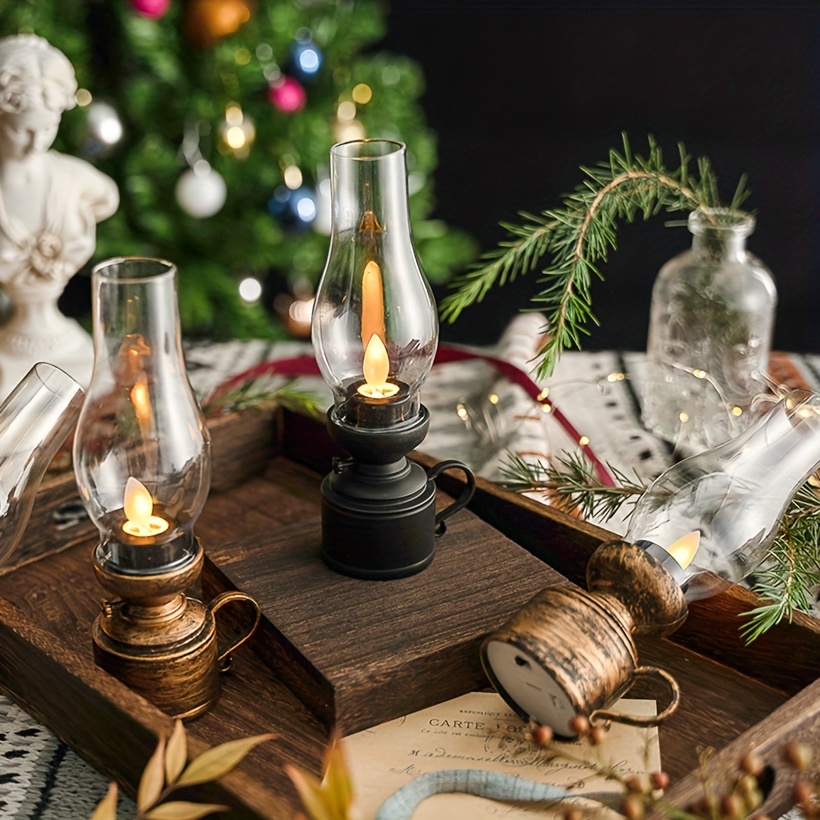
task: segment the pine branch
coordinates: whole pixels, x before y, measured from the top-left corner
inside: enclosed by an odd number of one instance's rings
[[[794,498],[782,523],[778,536],[773,544],[764,570],[758,574],[752,588],[766,603],[742,615],[750,620],[740,629],[747,645],[785,618],[790,620],[794,611],[811,612],[813,591],[820,583],[820,495],[808,482]]]
[[[586,517],[599,517],[605,521],[615,515],[624,504],[633,504],[647,488],[636,476],[632,479],[611,465],[606,466],[620,484],[614,487],[603,485],[599,482],[590,463],[581,454],[571,454],[556,458],[555,463],[529,462],[512,453],[508,453],[508,462],[501,467],[502,485],[516,492],[546,492],[554,498],[556,506],[570,513],[579,512]]]
[[[588,323],[599,323],[592,310],[591,285],[594,278],[604,279],[600,265],[616,247],[618,221],[634,222],[638,217],[646,220],[662,211],[671,213],[720,206],[716,177],[707,158],[698,159],[696,175],[689,174],[690,159],[683,146],[679,144],[679,166],[673,170],[665,167],[660,146],[649,136],[647,157],[632,154],[628,137],[623,134],[623,152],[610,151],[608,162],[589,168],[581,167],[586,179],[572,193],[564,197],[560,208],[544,211],[539,215],[522,214],[526,221],[521,225],[504,225],[510,237],[500,243],[498,249],[483,256],[478,266],[453,282],[454,291],[441,302],[442,319],[452,322],[470,305],[482,300],[493,286],[503,284],[533,269],[544,255],[551,254],[551,262],[542,272],[540,292],[532,298],[533,308],[547,313],[549,334],[537,357],[537,374],[541,379],[550,376],[561,352],[568,347],[581,348],[581,337],[588,334]],[[747,196],[745,176],[739,182],[730,207],[736,209]]]
[[[263,377],[243,384],[232,390],[218,395],[202,407],[207,416],[212,416],[249,409],[260,410],[279,407],[306,415],[317,416],[322,413],[318,397],[311,393],[296,387],[296,380],[290,380],[278,386],[269,387],[269,379]]]
[[[455,321],[467,305],[482,301],[491,288],[497,285],[501,286],[515,279],[518,274],[524,274],[535,268],[540,258],[548,251],[551,237],[557,226],[556,220],[546,220],[542,217],[521,212],[520,216],[527,221],[521,225],[506,223],[501,224],[515,240],[501,241],[498,249],[482,255],[477,263],[458,280],[459,292],[444,298],[441,304],[441,318],[451,322]]]

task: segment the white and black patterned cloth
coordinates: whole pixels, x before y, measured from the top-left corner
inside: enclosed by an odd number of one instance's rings
[[[484,360],[437,365],[423,388],[423,400],[431,413],[431,428],[421,449],[435,457],[461,459],[486,479],[497,479],[507,451],[537,460],[578,446],[569,433],[517,386],[505,380]],[[552,377],[541,386],[550,387],[552,399],[577,431],[589,438],[589,445],[601,461],[650,481],[674,460],[670,446],[652,435],[641,425],[639,400],[642,353],[604,351],[600,352],[567,352],[562,356]],[[108,781],[46,729],[7,698],[0,695],[0,818],[7,820],[78,820],[89,817],[108,789]],[[233,341],[219,344],[199,342],[186,344],[186,357],[192,386],[202,398],[228,379],[264,361],[287,358],[311,352],[308,342]],[[524,371],[529,371],[544,318],[524,313],[514,321],[492,353],[516,364]],[[792,362],[811,389],[820,390],[820,356],[791,356]],[[330,404],[330,391],[318,377],[300,378],[301,385]],[[133,816],[134,806],[127,796],[120,796],[121,816]],[[606,522],[606,527],[618,531],[619,521]]]

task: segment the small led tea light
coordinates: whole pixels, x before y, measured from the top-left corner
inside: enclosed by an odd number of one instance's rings
[[[338,462],[322,484],[323,558],[336,571],[359,578],[384,579],[407,576],[423,570],[434,559],[436,531],[443,531],[443,520],[470,500],[475,482],[471,472],[459,462],[443,462],[429,474],[405,456],[425,439],[430,415],[420,401],[420,389],[433,364],[438,338],[437,314],[430,287],[417,261],[410,230],[404,144],[387,140],[361,140],[335,145],[331,151],[331,196],[333,216],[329,254],[317,292],[312,319],[312,340],[318,365],[333,394],[333,405],[328,412],[328,429],[332,439],[352,457]],[[467,490],[461,499],[442,513],[435,514],[435,475],[453,466],[468,474]]]
[[[174,266],[163,260],[134,258],[110,260],[94,268],[93,338],[96,359],[74,440],[74,468],[80,495],[101,536],[92,556],[97,582],[116,597],[104,601],[91,630],[96,663],[175,717],[192,717],[209,708],[218,695],[221,654],[217,648],[214,614],[227,600],[249,602],[254,609],[254,623],[237,645],[247,638],[258,620],[258,607],[245,593],[227,593],[206,605],[184,593],[200,576],[204,558],[203,547],[193,531],[210,488],[210,436],[185,371],[178,322]]]
[[[533,718],[563,736],[574,736],[570,722],[574,715],[655,726],[675,710],[679,694],[676,682],[663,670],[639,665],[633,633],[668,635],[685,621],[688,602],[714,595],[748,576],[764,561],[791,498],[820,465],[820,395],[798,394],[782,400],[741,435],[713,449],[685,459],[664,472],[641,497],[631,514],[625,538],[600,545],[587,564],[587,590],[562,585],[541,591],[507,623],[486,638],[480,651],[485,671],[498,692],[525,719]],[[609,709],[638,676],[656,676],[665,681],[671,692],[670,704],[652,719],[620,715]]]

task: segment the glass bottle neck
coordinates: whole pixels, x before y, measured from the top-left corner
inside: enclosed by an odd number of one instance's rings
[[[717,259],[742,261],[746,256],[746,238],[753,232],[755,224],[754,217],[744,212],[727,209],[714,209],[700,208],[690,214],[688,222],[689,231],[693,234],[692,247],[695,253]]]
[[[746,242],[746,234],[723,228],[705,231],[699,235],[695,234],[692,241],[692,248],[696,253],[714,258],[729,260],[743,260],[747,255]]]

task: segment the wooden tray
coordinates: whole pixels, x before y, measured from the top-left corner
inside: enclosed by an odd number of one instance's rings
[[[316,771],[334,719],[349,731],[485,685],[477,664],[477,642],[541,587],[559,580],[554,569],[578,583],[590,551],[609,534],[480,480],[472,509],[455,515],[431,568],[413,578],[387,582],[360,582],[327,572],[317,558],[318,485],[334,453],[322,425],[302,417],[246,414],[213,423],[216,485],[197,527],[209,557],[202,583],[204,598],[230,585],[253,588],[268,616],[264,627],[236,659],[215,709],[188,725],[192,754],[226,740],[273,730],[277,738],[256,748],[236,771],[196,796],[231,803],[236,817],[289,817],[298,803],[282,767],[288,761]],[[97,538],[87,521],[58,531],[50,515],[73,497],[73,477],[63,476],[45,485],[27,534],[24,560],[0,579],[0,687],[89,761],[132,791],[160,733],[170,732],[171,719],[92,664],[89,631],[102,590],[95,584],[89,554]],[[773,785],[767,811],[774,817],[790,805],[790,784],[777,750],[786,739],[816,740],[820,727],[820,686],[817,682],[820,629],[811,619],[797,618],[745,649],[737,636],[736,610],[750,608],[747,595],[734,591],[694,607],[688,623],[670,640],[641,641],[641,661],[662,666],[677,676],[684,694],[680,710],[660,730],[662,761],[676,784],[669,794],[680,805],[697,794],[699,748],[719,749],[714,768],[735,766],[742,750],[758,748],[772,767]],[[349,636],[368,608],[358,597],[377,594],[384,598],[384,612],[395,619],[389,630],[373,618],[367,627],[372,658]],[[448,476],[439,485],[455,494],[460,488],[459,479]],[[450,614],[443,620],[422,609],[427,601]],[[310,596],[293,592],[294,577],[314,591]],[[466,572],[477,558],[484,562],[476,573]],[[637,688],[634,695],[652,697],[659,693]]]

